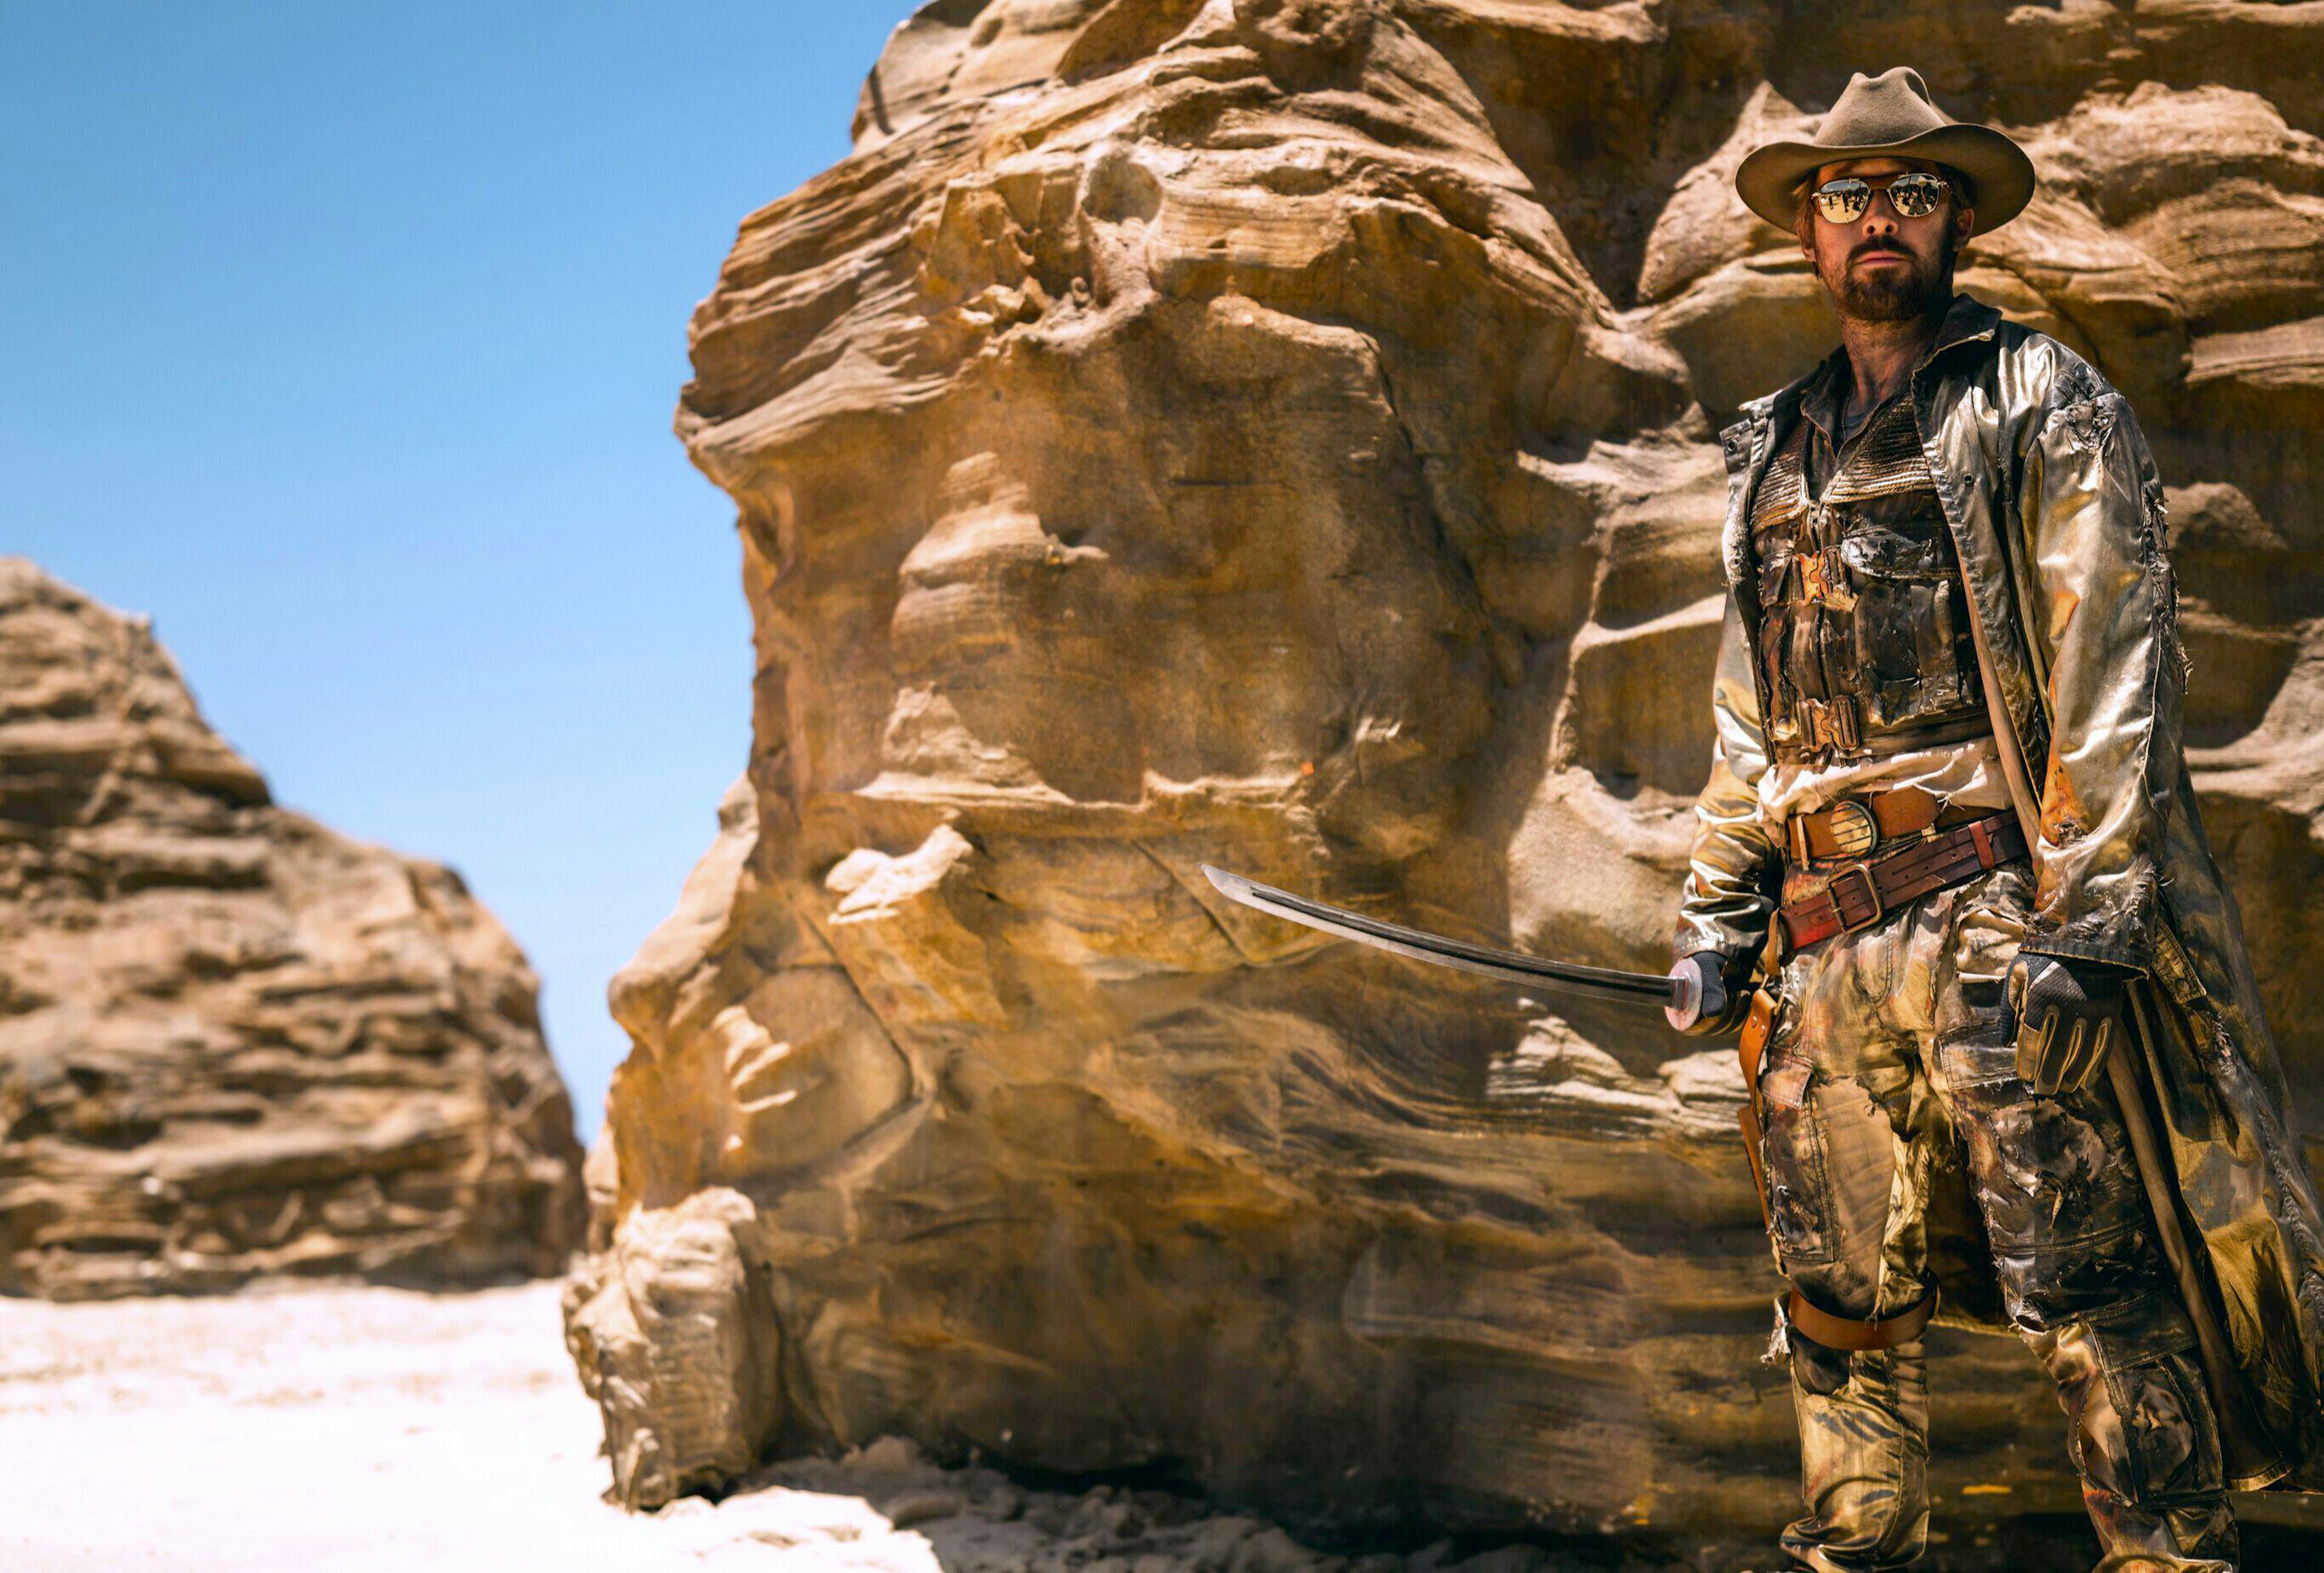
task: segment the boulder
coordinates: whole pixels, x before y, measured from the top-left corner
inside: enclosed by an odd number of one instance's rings
[[[0,558],[0,1293],[71,1299],[226,1290],[267,1276],[328,1274],[443,1287],[564,1271],[585,1218],[571,1106],[541,1036],[535,977],[517,946],[449,868],[351,840],[272,803],[262,773],[208,727],[148,622],[110,611],[20,558]]]
[[[1047,1472],[1140,1471],[1301,1517],[1618,1534],[1686,1547],[1762,1540],[1794,1501],[1785,1374],[1760,1364],[1776,1282],[1733,1130],[1741,1086],[1731,1059],[1634,1014],[1536,997],[1331,940],[1221,901],[1202,862],[1445,933],[1658,972],[1708,752],[1707,686],[1720,608],[1720,421],[1824,354],[1837,334],[1793,240],[1742,211],[1728,177],[1747,146],[1821,114],[1855,67],[1916,60],[1955,116],[2010,124],[2038,153],[2042,200],[1965,256],[1962,285],[2090,354],[2139,401],[2183,532],[2200,780],[2313,1129],[2324,1031],[2300,961],[2304,894],[2322,874],[2317,480],[2314,80],[2285,62],[2324,43],[2324,20],[2296,8],[1776,5],[1588,6],[1476,0],[945,0],[903,24],[865,88],[853,156],[749,217],[693,328],[678,434],[736,504],[757,640],[753,756],[678,911],[613,988],[634,1048],[613,1084],[599,1257],[573,1297],[573,1327],[632,1504],[721,1486],[738,1456],[829,1451],[890,1434]],[[2015,1342],[1953,1327],[1939,1333],[1936,1485],[1956,1547],[2079,1507],[2048,1383]],[[664,1293],[658,1264],[715,1215],[734,1260]],[[723,1328],[658,1342],[653,1310],[670,1293]],[[2231,178],[2195,172],[2215,127],[2236,149]],[[641,1431],[678,1439],[641,1466]]]

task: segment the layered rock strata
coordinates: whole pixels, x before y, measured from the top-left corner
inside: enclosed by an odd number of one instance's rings
[[[115,614],[20,559],[0,559],[0,1293],[75,1299],[227,1289],[269,1274],[353,1274],[410,1284],[448,1285],[561,1272],[584,1225],[579,1157],[568,1100],[540,1034],[536,979],[517,946],[448,868],[351,840],[272,803],[263,775],[204,723],[176,668],[144,621]]]
[[[1508,4],[1489,0],[945,0],[902,24],[864,88],[852,157],[748,218],[693,331],[678,429],[697,465],[736,499],[758,644],[754,755],[677,911],[613,986],[634,1049],[613,1085],[598,1254],[571,1291],[570,1337],[605,1411],[618,1489],[636,1504],[718,1485],[759,1458],[900,1435],[1057,1472],[1145,1469],[1291,1513],[1603,1531],[1692,1544],[1763,1536],[1788,1510],[1794,1455],[1783,1373],[1759,1365],[1775,1283],[1731,1130],[1740,1085],[1730,1060],[1631,1016],[1571,1008],[1329,941],[1220,901],[1196,870],[1206,860],[1403,921],[1581,960],[1658,970],[1710,742],[1706,681],[1721,607],[1720,423],[1824,354],[1836,334],[1795,244],[1737,203],[1729,177],[1749,145],[1810,127],[1854,69],[1915,62],[1953,114],[2011,126],[2045,178],[2032,208],[1967,254],[1960,284],[2087,354],[2135,400],[2172,487],[2202,794],[2313,1130],[2324,1041],[2309,917],[2324,796],[2317,482],[2324,451],[2324,97],[2310,71],[2324,23],[2303,7]],[[1990,1516],[2075,1511],[2054,1402],[2014,1341],[1942,1332],[1935,1489]]]

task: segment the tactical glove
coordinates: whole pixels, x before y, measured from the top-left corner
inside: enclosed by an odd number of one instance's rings
[[[2101,963],[2023,952],[2015,963],[2012,991],[2018,1002],[2017,1065],[2019,1074],[2037,1096],[2052,1096],[2080,1090],[2092,1084],[2127,1029],[2124,985],[2133,973]]]
[[[1676,1002],[1665,1007],[1665,1016],[1672,1026],[1691,1035],[1711,1035],[1730,1031],[1740,1024],[1748,1008],[1748,957],[1739,967],[1714,951],[1703,949],[1679,958],[1668,975],[1679,984]]]

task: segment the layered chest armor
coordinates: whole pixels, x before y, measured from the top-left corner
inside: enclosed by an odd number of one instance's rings
[[[1750,514],[1759,606],[1759,681],[1767,744],[1775,761],[1820,764],[1886,755],[1989,733],[1963,578],[1908,403],[1895,398],[1879,409],[1834,467],[1810,421],[1799,419],[1761,478]]]

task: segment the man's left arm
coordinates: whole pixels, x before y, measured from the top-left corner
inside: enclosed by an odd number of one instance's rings
[[[2162,488],[2150,451],[2126,400],[2101,383],[2093,394],[2051,412],[2028,451],[2021,495],[2039,601],[2027,608],[2029,642],[2044,666],[2051,724],[2036,848],[2036,914],[2023,948],[2040,954],[2150,970],[2159,913],[2159,865],[2181,756],[2184,667],[2176,625],[2176,591],[2164,545]]]
[[[2110,1031],[2119,1030],[2121,984],[2132,974],[2152,971],[2160,912],[2160,867],[2181,748],[2181,718],[2185,671],[2176,625],[2176,590],[2164,544],[2162,488],[2149,449],[2126,400],[2101,383],[2090,395],[2053,410],[2027,449],[2020,495],[2036,595],[2028,607],[2028,642],[2044,672],[2051,726],[2035,849],[2036,911],[2020,950],[2021,1069],[2040,1093],[2082,1086],[2095,1074]]]

